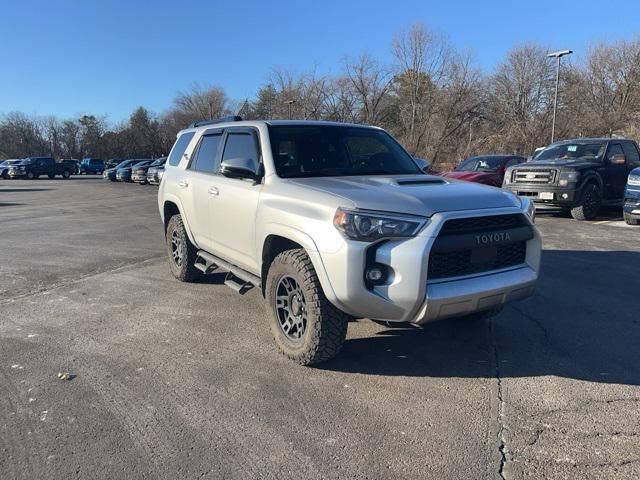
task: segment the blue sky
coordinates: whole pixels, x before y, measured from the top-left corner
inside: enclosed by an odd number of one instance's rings
[[[571,48],[579,55],[597,40],[631,39],[640,33],[640,10],[634,0],[530,1],[482,0],[419,1],[302,0],[244,1],[29,0],[6,0],[0,8],[0,113],[17,110],[36,115],[52,114],[63,117],[84,113],[106,114],[112,123],[125,118],[139,104],[159,113],[168,108],[177,91],[187,89],[195,82],[222,86],[232,99],[251,98],[276,65],[301,72],[315,68],[318,73],[338,73],[344,56],[367,52],[386,62],[392,62],[390,46],[395,33],[417,21],[447,35],[456,47],[472,51],[479,66],[489,72],[515,44],[532,41],[554,49]]]

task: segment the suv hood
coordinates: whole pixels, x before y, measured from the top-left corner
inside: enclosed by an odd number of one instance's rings
[[[590,167],[592,168],[596,165],[598,165],[598,162],[593,162],[577,159],[573,160],[569,159],[549,159],[551,160],[537,161],[533,161],[518,165],[513,168],[533,168],[537,167],[546,168],[551,167],[586,168]]]
[[[497,188],[466,182],[450,180],[430,175],[396,175],[394,176],[375,176],[323,177],[291,179],[292,183],[303,187],[317,190],[352,202],[355,208],[428,216],[439,212],[488,208],[520,207],[520,202],[515,195]]]

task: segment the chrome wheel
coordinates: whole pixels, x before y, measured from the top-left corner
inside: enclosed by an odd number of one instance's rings
[[[185,253],[185,245],[184,241],[182,237],[177,230],[173,230],[171,237],[171,246],[172,260],[179,268],[182,264]]]
[[[283,276],[279,281],[276,290],[275,307],[279,325],[281,330],[288,339],[295,343],[301,343],[307,328],[307,309],[305,297],[301,287],[297,281],[291,276]]]

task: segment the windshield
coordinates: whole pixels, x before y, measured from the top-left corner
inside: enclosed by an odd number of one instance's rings
[[[606,149],[606,142],[593,142],[589,143],[569,143],[549,146],[539,153],[532,161],[557,160],[569,160],[601,161]]]
[[[149,166],[159,166],[164,165],[165,161],[166,163],[166,158],[160,158],[156,160]]]
[[[277,174],[283,178],[333,176],[416,174],[422,173],[414,161],[390,135],[379,129],[342,126],[320,125],[278,125],[269,127],[271,145]]]
[[[455,171],[470,171],[493,172],[497,172],[505,162],[505,157],[485,156],[480,156],[468,159],[455,168]]]

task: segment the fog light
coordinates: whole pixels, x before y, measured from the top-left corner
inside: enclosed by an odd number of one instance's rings
[[[380,281],[384,278],[384,271],[380,266],[376,265],[371,267],[367,268],[365,275],[366,280],[372,283],[376,283]]]
[[[564,193],[561,195],[563,199],[568,199],[568,194],[566,193]]]

